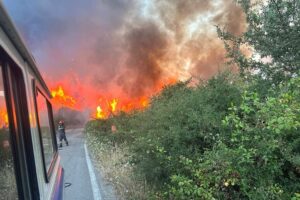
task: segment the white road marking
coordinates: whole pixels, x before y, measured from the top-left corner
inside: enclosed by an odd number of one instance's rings
[[[97,181],[92,164],[92,163],[89,156],[86,143],[84,145],[85,150],[86,160],[89,172],[92,188],[94,200],[102,200],[101,195]]]

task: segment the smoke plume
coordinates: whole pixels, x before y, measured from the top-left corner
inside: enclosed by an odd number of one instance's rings
[[[57,0],[31,1],[18,0],[14,1],[4,0],[4,3],[32,52],[42,73],[50,87],[54,87],[59,84],[68,90],[78,101],[79,108],[87,107],[94,108],[102,97],[111,98],[117,97],[129,100],[142,97],[148,97],[161,89],[162,86],[176,80],[186,80],[192,76],[197,78],[206,79],[212,76],[220,70],[225,59],[225,52],[222,41],[217,37],[215,25],[220,26],[237,35],[241,35],[246,28],[245,18],[241,9],[233,0],[101,0],[93,0],[79,1],[69,0],[61,1]]]

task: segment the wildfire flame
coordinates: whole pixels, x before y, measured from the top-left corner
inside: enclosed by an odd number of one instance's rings
[[[8,115],[5,109],[0,109],[0,124],[1,128],[4,127],[8,127]]]
[[[51,90],[51,96],[52,94],[54,104],[62,105],[63,106],[73,108],[76,104],[77,103],[75,99],[71,96],[64,94],[66,93],[62,86],[59,85],[59,86]]]
[[[103,94],[98,96],[92,92],[88,92],[89,90],[77,88],[73,91],[72,87],[66,87],[72,89],[68,91],[65,86],[69,84],[60,85],[62,84],[56,84],[56,86],[51,89],[52,100],[54,108],[65,107],[78,110],[82,110],[86,107],[90,108],[94,108],[90,116],[90,117],[98,119],[106,119],[113,116],[113,115],[117,115],[121,112],[130,112],[133,110],[139,110],[147,108],[149,105],[149,96],[155,94],[160,91],[166,85],[170,85],[175,83],[176,79],[173,78],[159,84],[154,88],[154,91],[147,96],[144,95],[139,97],[132,98],[122,94],[116,97],[111,95]],[[76,99],[72,96],[69,94],[78,94]],[[85,104],[82,103],[85,102]]]
[[[118,100],[116,99],[114,99],[110,102],[111,110],[113,113],[116,111],[116,107],[118,103]]]
[[[95,114],[94,113],[95,118],[100,119],[105,119],[110,117],[114,114],[118,114],[120,112],[129,112],[133,110],[142,109],[143,109],[149,106],[149,100],[145,97],[141,97],[143,98],[132,100],[132,99],[127,101],[116,98],[114,98],[110,101],[103,101],[103,99],[100,99],[99,102],[107,102],[107,108],[105,103],[101,103],[103,104],[97,106]]]
[[[99,119],[104,119],[105,117],[105,115],[100,105],[99,107],[98,105],[97,109],[96,118]]]

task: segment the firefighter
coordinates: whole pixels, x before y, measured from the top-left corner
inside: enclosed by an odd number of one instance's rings
[[[60,120],[58,126],[58,131],[59,143],[59,147],[62,147],[62,141],[63,139],[68,147],[68,143],[65,132],[65,128],[64,121],[62,120]]]

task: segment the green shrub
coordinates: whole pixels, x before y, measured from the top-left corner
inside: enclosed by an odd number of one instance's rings
[[[223,119],[224,127],[227,131],[223,132],[212,149],[208,149],[195,161],[190,158],[181,158],[184,164],[183,168],[187,169],[189,173],[184,173],[176,174],[172,179],[169,192],[176,199],[283,199],[296,199],[300,189],[300,165],[299,161],[300,151],[300,137],[299,133],[300,125],[300,78],[293,78],[289,83],[283,84],[278,88],[271,89],[270,93],[277,94],[272,97],[265,99],[260,98],[258,94],[254,92],[245,92],[243,96],[243,102],[238,106],[233,106],[228,110],[232,111]]]
[[[148,181],[154,185],[160,187],[170,182],[170,177],[174,174],[184,171],[183,166],[179,161],[180,156],[192,157],[194,159],[197,155],[201,155],[206,149],[210,149],[219,138],[222,128],[222,120],[225,116],[229,107],[232,103],[239,104],[241,97],[238,87],[229,80],[229,75],[224,74],[210,80],[207,84],[192,88],[187,87],[186,84],[180,83],[174,86],[171,86],[165,89],[160,96],[155,97],[149,110],[145,111],[139,123],[138,127],[140,135],[135,140],[132,147],[137,168],[141,173],[145,174]]]
[[[128,156],[137,176],[145,178],[150,187],[154,189],[152,198],[157,199],[298,199],[300,188],[300,137],[299,133],[300,121],[300,78],[295,78],[277,87],[271,87],[266,94],[261,95],[251,83],[243,84],[237,79],[228,74],[222,74],[203,84],[192,88],[187,86],[188,83],[180,83],[165,88],[160,95],[154,97],[148,109],[128,114],[123,113],[110,119],[91,121],[86,128],[89,134],[94,134],[103,143],[110,145],[128,145],[130,155]],[[118,128],[116,132],[111,131],[112,124]]]

